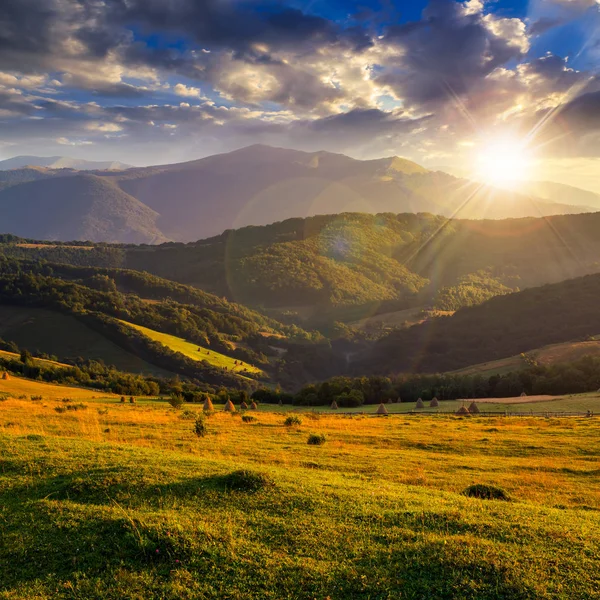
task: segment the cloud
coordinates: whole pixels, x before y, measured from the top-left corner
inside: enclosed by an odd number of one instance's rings
[[[570,150],[584,155],[600,154],[600,142],[595,136],[594,99],[582,99],[597,90],[593,74],[570,67],[565,57],[554,54],[539,57],[530,50],[531,40],[542,44],[546,32],[576,15],[587,21],[597,5],[591,0],[531,0],[528,20],[499,16],[495,2],[431,0],[418,20],[404,22],[392,5],[381,11],[359,11],[350,3],[346,17],[335,20],[312,12],[326,3],[309,3],[304,11],[284,0],[3,0],[0,15],[0,124],[4,143],[50,149],[60,143],[91,143],[90,153],[101,147],[126,162],[160,162],[165,155],[177,160],[259,141],[311,150],[323,148],[365,157],[399,153],[416,158],[454,155],[478,139],[504,129],[526,135],[533,128],[541,141],[548,142],[545,153],[557,152],[556,125],[559,120],[580,137],[579,144],[571,134]],[[593,59],[592,42],[586,50]],[[134,161],[123,152],[136,153]]]
[[[191,97],[200,98],[202,97],[201,90],[198,88],[193,87],[189,87],[181,83],[179,83],[174,86],[174,91],[176,95],[184,97]]]
[[[392,89],[409,104],[420,107],[425,106],[432,108],[468,94],[473,85],[510,60],[520,59],[528,49],[528,42],[524,23],[516,19],[501,19],[480,13],[481,4],[468,3],[467,7],[459,3],[442,0],[432,0],[420,21],[389,28],[385,40],[398,51],[387,62],[387,67],[379,77],[380,81]]]

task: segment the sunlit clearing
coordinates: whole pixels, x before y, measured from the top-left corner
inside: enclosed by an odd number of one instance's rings
[[[532,159],[526,146],[520,141],[505,139],[495,141],[478,149],[476,161],[476,175],[479,180],[488,184],[501,186],[524,180],[529,179],[532,163]]]

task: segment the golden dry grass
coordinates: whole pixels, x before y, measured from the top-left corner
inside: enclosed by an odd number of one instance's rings
[[[104,397],[117,398],[117,396],[99,391],[95,390],[89,390],[77,387],[51,384],[18,377],[10,374],[8,380],[0,379],[0,394],[7,394],[12,397],[17,398],[21,396],[41,396],[45,400],[59,400],[65,398],[70,398],[76,400],[90,400]]]
[[[518,499],[549,505],[584,506],[600,509],[596,480],[600,472],[600,420],[584,418],[561,419],[461,418],[430,415],[426,417],[395,415],[384,417],[301,414],[302,426],[285,427],[283,414],[274,412],[253,412],[257,423],[244,424],[239,416],[225,413],[220,405],[208,420],[209,436],[199,439],[193,434],[194,416],[201,413],[201,407],[189,404],[184,412],[172,409],[167,403],[120,404],[117,400],[99,400],[88,403],[86,410],[57,413],[58,401],[38,402],[11,399],[1,403],[0,432],[12,435],[36,434],[87,439],[96,442],[144,447],[229,461],[233,464],[259,467],[267,463],[301,475],[304,469],[317,469],[345,479],[350,487],[364,480],[378,480],[383,484],[405,484],[457,492],[474,483],[486,483],[501,486]],[[328,441],[316,450],[305,443],[309,433],[324,434]]]

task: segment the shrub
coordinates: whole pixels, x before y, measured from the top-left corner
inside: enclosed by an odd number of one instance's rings
[[[476,484],[468,487],[461,493],[464,495],[470,497],[488,500],[500,500],[509,501],[510,499],[509,495],[501,488],[484,484]]]
[[[195,419],[197,418],[197,414],[194,410],[185,409],[180,413],[179,417],[182,419],[191,420],[191,419]]]
[[[298,426],[302,424],[302,421],[298,416],[292,415],[290,416],[289,416],[285,419],[284,424],[286,426]]]
[[[223,482],[228,489],[236,491],[255,492],[265,488],[274,486],[274,482],[268,475],[250,470],[239,470],[231,473],[224,477]]]
[[[66,408],[67,411],[72,411],[83,410],[87,409],[87,405],[86,405],[82,403],[77,403],[79,404],[67,404],[65,408]]]
[[[169,403],[173,408],[178,410],[182,408],[184,401],[183,397],[179,394],[172,394],[168,400]]]
[[[62,406],[56,406],[54,409],[55,411],[59,413],[63,413],[66,412],[66,408]]]
[[[204,417],[200,414],[196,419],[194,429],[195,434],[199,437],[203,437],[207,435],[208,431],[208,428],[205,421]]]
[[[322,434],[310,434],[308,438],[307,443],[310,445],[323,445],[326,441],[326,437]]]
[[[32,401],[39,401],[43,400],[43,396],[39,395],[33,395],[30,397]]]
[[[246,423],[249,423],[257,421],[256,417],[255,417],[251,415],[243,415],[242,417],[242,421]]]

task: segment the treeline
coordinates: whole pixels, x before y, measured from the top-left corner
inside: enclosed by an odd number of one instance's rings
[[[258,389],[251,396],[258,401],[275,404],[281,401],[301,406],[326,406],[335,401],[339,407],[353,407],[384,402],[415,402],[420,398],[427,402],[436,397],[439,401],[460,399],[516,397],[524,393],[528,395],[557,395],[597,391],[600,387],[600,357],[586,356],[576,361],[548,366],[531,364],[521,370],[503,375],[484,376],[480,375],[438,374],[408,374],[386,377],[382,376],[362,377],[336,377],[318,384],[307,385],[294,395],[268,389]]]

